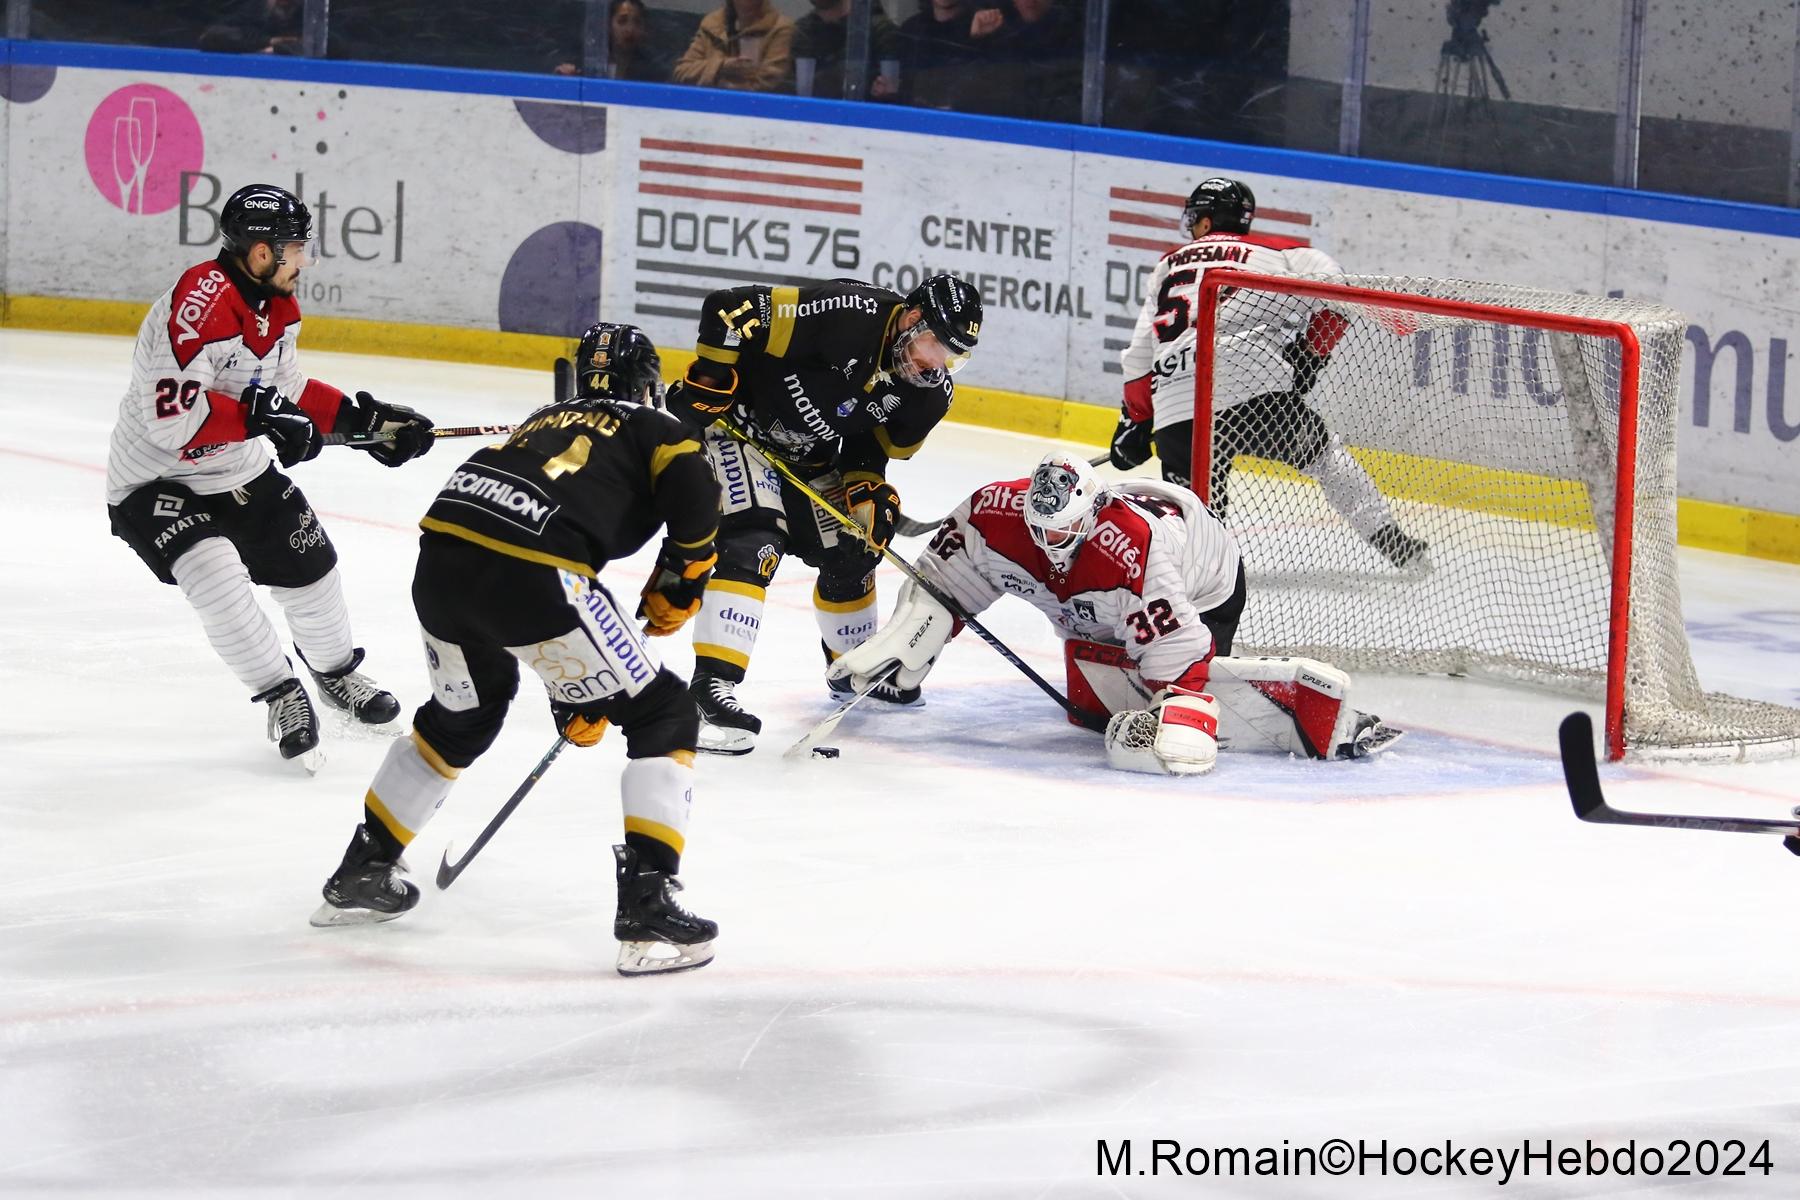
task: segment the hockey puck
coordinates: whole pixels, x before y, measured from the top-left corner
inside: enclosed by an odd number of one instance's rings
[[[840,755],[839,747],[829,746],[814,746],[811,751],[812,757],[828,759],[837,759]]]

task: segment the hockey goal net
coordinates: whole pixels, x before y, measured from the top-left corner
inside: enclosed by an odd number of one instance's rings
[[[1253,593],[1238,635],[1238,652],[1301,655],[1353,670],[1465,674],[1537,684],[1604,702],[1607,754],[1625,756],[1770,757],[1800,752],[1800,710],[1701,690],[1684,631],[1676,561],[1676,442],[1679,372],[1686,320],[1671,309],[1625,300],[1471,282],[1380,277],[1278,278],[1217,269],[1202,275],[1196,308],[1194,488],[1223,515],[1242,547]]]

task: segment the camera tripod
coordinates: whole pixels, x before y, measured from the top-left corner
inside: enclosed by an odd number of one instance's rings
[[[1490,107],[1491,89],[1497,90],[1502,100],[1511,100],[1510,89],[1487,44],[1486,35],[1479,30],[1479,19],[1460,23],[1455,20],[1453,4],[1452,34],[1441,49],[1431,114],[1427,130],[1427,143],[1436,146],[1435,160],[1442,165],[1453,124],[1466,134],[1479,116],[1484,125],[1491,126],[1496,119]]]

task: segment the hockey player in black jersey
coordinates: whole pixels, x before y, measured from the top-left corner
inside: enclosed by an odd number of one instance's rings
[[[695,363],[670,391],[670,410],[705,428],[704,445],[723,493],[717,565],[695,625],[696,670],[691,686],[702,717],[700,749],[733,755],[750,751],[762,724],[734,696],[747,670],[761,622],[765,593],[784,555],[791,552],[820,571],[813,597],[827,663],[861,643],[877,626],[873,572],[880,555],[816,507],[757,451],[711,424],[725,415],[863,525],[877,547],[890,540],[899,512],[898,493],[885,477],[890,460],[910,458],[950,407],[953,375],[968,358],[979,338],[983,310],[975,288],[951,275],[935,275],[907,295],[849,280],[806,286],[745,286],[714,291],[702,305]],[[876,696],[897,703],[916,703],[919,690],[881,687]]]
[[[615,924],[621,974],[697,968],[710,960],[717,925],[686,912],[673,898],[691,802],[698,716],[684,681],[662,664],[646,638],[673,634],[697,611],[715,556],[720,491],[692,430],[663,411],[659,356],[646,336],[634,326],[600,323],[587,330],[578,348],[576,396],[533,413],[504,444],[480,449],[452,474],[425,515],[412,594],[424,637],[434,695],[416,711],[411,736],[395,743],[367,792],[363,817],[311,923],[321,926],[392,919],[417,904],[419,888],[400,878],[399,855],[444,801],[456,776],[489,749],[515,696],[521,660],[542,677],[561,736],[580,746],[594,745],[611,722],[625,733],[628,761],[620,781],[625,843],[614,848],[619,896]],[[666,526],[660,552],[637,609],[642,635],[599,577],[608,562],[634,552]]]

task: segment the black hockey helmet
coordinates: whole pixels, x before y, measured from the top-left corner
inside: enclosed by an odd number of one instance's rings
[[[1201,217],[1210,217],[1215,232],[1244,233],[1249,231],[1256,212],[1255,196],[1247,185],[1239,181],[1215,176],[1200,183],[1189,196],[1181,218],[1181,230],[1186,235]]]
[[[252,184],[239,189],[228,198],[221,211],[219,225],[224,248],[234,254],[245,257],[257,243],[269,243],[280,260],[282,245],[293,242],[309,242],[312,237],[312,217],[306,205],[293,193],[272,184]]]
[[[925,324],[953,356],[966,358],[978,342],[982,318],[982,306],[979,291],[966,281],[950,274],[936,274],[925,279],[905,297],[906,307],[921,309]]]
[[[655,346],[644,332],[635,325],[599,322],[590,326],[581,337],[575,358],[576,398],[586,400],[614,400],[647,404],[659,408],[663,407],[664,389],[660,356]]]

